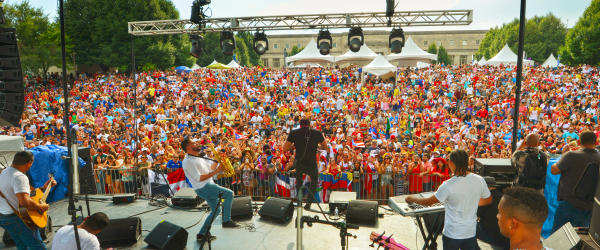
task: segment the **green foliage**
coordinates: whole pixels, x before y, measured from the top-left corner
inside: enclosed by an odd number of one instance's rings
[[[565,25],[553,14],[550,13],[545,16],[541,17],[536,16],[527,20],[525,27],[524,50],[527,53],[526,56],[538,62],[542,62],[552,53],[556,55],[560,46],[564,43],[567,30]],[[488,59],[496,55],[506,43],[516,54],[518,46],[519,19],[514,20],[501,26],[490,29],[486,34],[480,45],[477,55],[480,59],[483,55]]]
[[[179,14],[170,0],[98,0],[94,1],[82,0],[66,0],[65,5],[65,12],[66,32],[73,40],[74,50],[76,54],[76,60],[78,64],[100,65],[105,71],[114,66],[120,69],[131,69],[131,36],[127,31],[127,22],[131,21],[150,20],[179,19]],[[189,53],[191,46],[188,38],[182,35],[166,35],[164,36],[155,36],[135,37],[134,44],[136,63],[137,67],[154,67],[161,69],[182,65],[192,66],[193,60]]]
[[[437,47],[435,43],[433,43],[428,47],[427,52],[433,54],[437,54],[438,52],[438,51]],[[431,63],[436,64],[437,62],[437,60],[435,60]]]
[[[583,15],[572,29],[570,29],[566,36],[566,41],[560,50],[560,56],[561,63],[572,65],[584,64],[599,65],[600,63],[600,0],[593,0],[590,5],[585,11]]]
[[[55,65],[59,66],[62,64],[60,42],[60,31],[58,22],[50,22],[48,16],[43,14],[42,8],[35,8],[30,5],[28,1],[24,1],[15,5],[6,4],[4,7],[6,22],[2,27],[12,27],[16,28],[16,32],[21,62],[25,74],[41,74],[47,78],[47,72],[50,66]],[[68,36],[66,44],[67,56],[71,55],[71,48]],[[68,66],[72,61],[67,59]]]
[[[303,47],[299,47],[295,45],[294,45],[291,50],[289,54],[288,53],[288,57],[293,56],[297,54],[305,48]]]
[[[228,64],[232,60],[232,56],[223,55],[220,45],[220,32],[209,32],[203,35],[204,39],[204,52],[197,60],[198,65],[203,66],[207,66],[214,60],[215,60],[224,64]],[[235,36],[236,42],[236,48],[235,53],[238,64],[245,66],[250,66],[259,65],[259,57],[253,49],[253,35],[248,32],[240,32]]]
[[[445,48],[441,45],[440,46],[438,50],[438,59],[437,61],[441,64],[448,65],[452,64],[452,63],[448,54]]]

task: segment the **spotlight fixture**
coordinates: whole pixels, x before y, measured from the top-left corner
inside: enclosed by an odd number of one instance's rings
[[[257,31],[254,35],[253,45],[254,49],[255,52],[259,55],[263,55],[268,49],[269,45],[267,37],[263,30],[263,32],[261,32]]]
[[[390,31],[389,42],[389,47],[391,50],[391,52],[397,54],[397,53],[401,53],[402,49],[405,44],[405,38],[403,30],[400,28],[393,28],[391,32]]]
[[[233,32],[229,31],[222,31],[221,34],[220,40],[220,44],[222,51],[223,54],[228,55],[232,55],[234,50],[235,50],[236,44]]]
[[[317,42],[318,47],[320,54],[324,55],[328,55],[330,52],[331,47],[332,49],[332,38],[330,32],[327,30],[320,30],[318,35]]]
[[[348,34],[348,45],[349,49],[353,52],[358,52],[363,44],[364,44],[364,36],[362,30],[362,28],[358,27],[354,27],[352,28],[351,28]]]
[[[190,39],[192,44],[191,53],[192,56],[198,58],[200,57],[203,52],[204,43],[203,38],[201,35],[192,34],[194,35],[190,35]]]
[[[205,17],[204,13],[203,12],[203,6],[207,5],[211,3],[211,0],[194,0],[192,5],[190,21],[195,24],[201,24]]]

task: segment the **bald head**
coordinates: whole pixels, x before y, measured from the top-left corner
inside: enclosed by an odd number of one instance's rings
[[[539,135],[535,133],[530,133],[532,134],[528,134],[525,138],[525,142],[528,148],[529,147],[537,147],[539,144],[539,139],[540,139]]]

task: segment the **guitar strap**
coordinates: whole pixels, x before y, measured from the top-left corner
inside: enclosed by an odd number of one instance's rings
[[[6,200],[8,205],[10,206],[14,213],[16,215],[20,218],[22,219],[21,215],[20,214],[17,209],[14,209],[16,208],[11,205],[13,204],[10,204],[9,200],[5,197],[3,193],[0,190],[0,197],[1,197]]]

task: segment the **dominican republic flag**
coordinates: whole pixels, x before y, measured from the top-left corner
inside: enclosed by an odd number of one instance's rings
[[[279,196],[286,197],[290,197],[291,193],[292,185],[291,185],[289,176],[283,175],[278,173],[275,178],[275,194],[276,192]]]
[[[244,135],[237,132],[234,132],[235,138],[237,140],[248,139],[248,137]]]
[[[183,168],[179,168],[174,171],[165,175],[166,174],[158,174],[151,170],[148,170],[149,183],[168,184],[172,192],[176,192],[182,188],[186,188],[191,187],[186,179]],[[152,190],[150,188],[150,195]],[[174,193],[170,194],[174,196]],[[164,182],[167,181],[168,183]]]
[[[352,146],[358,148],[365,148],[365,146],[364,142],[360,141],[356,141],[356,143],[353,139],[352,144]]]

